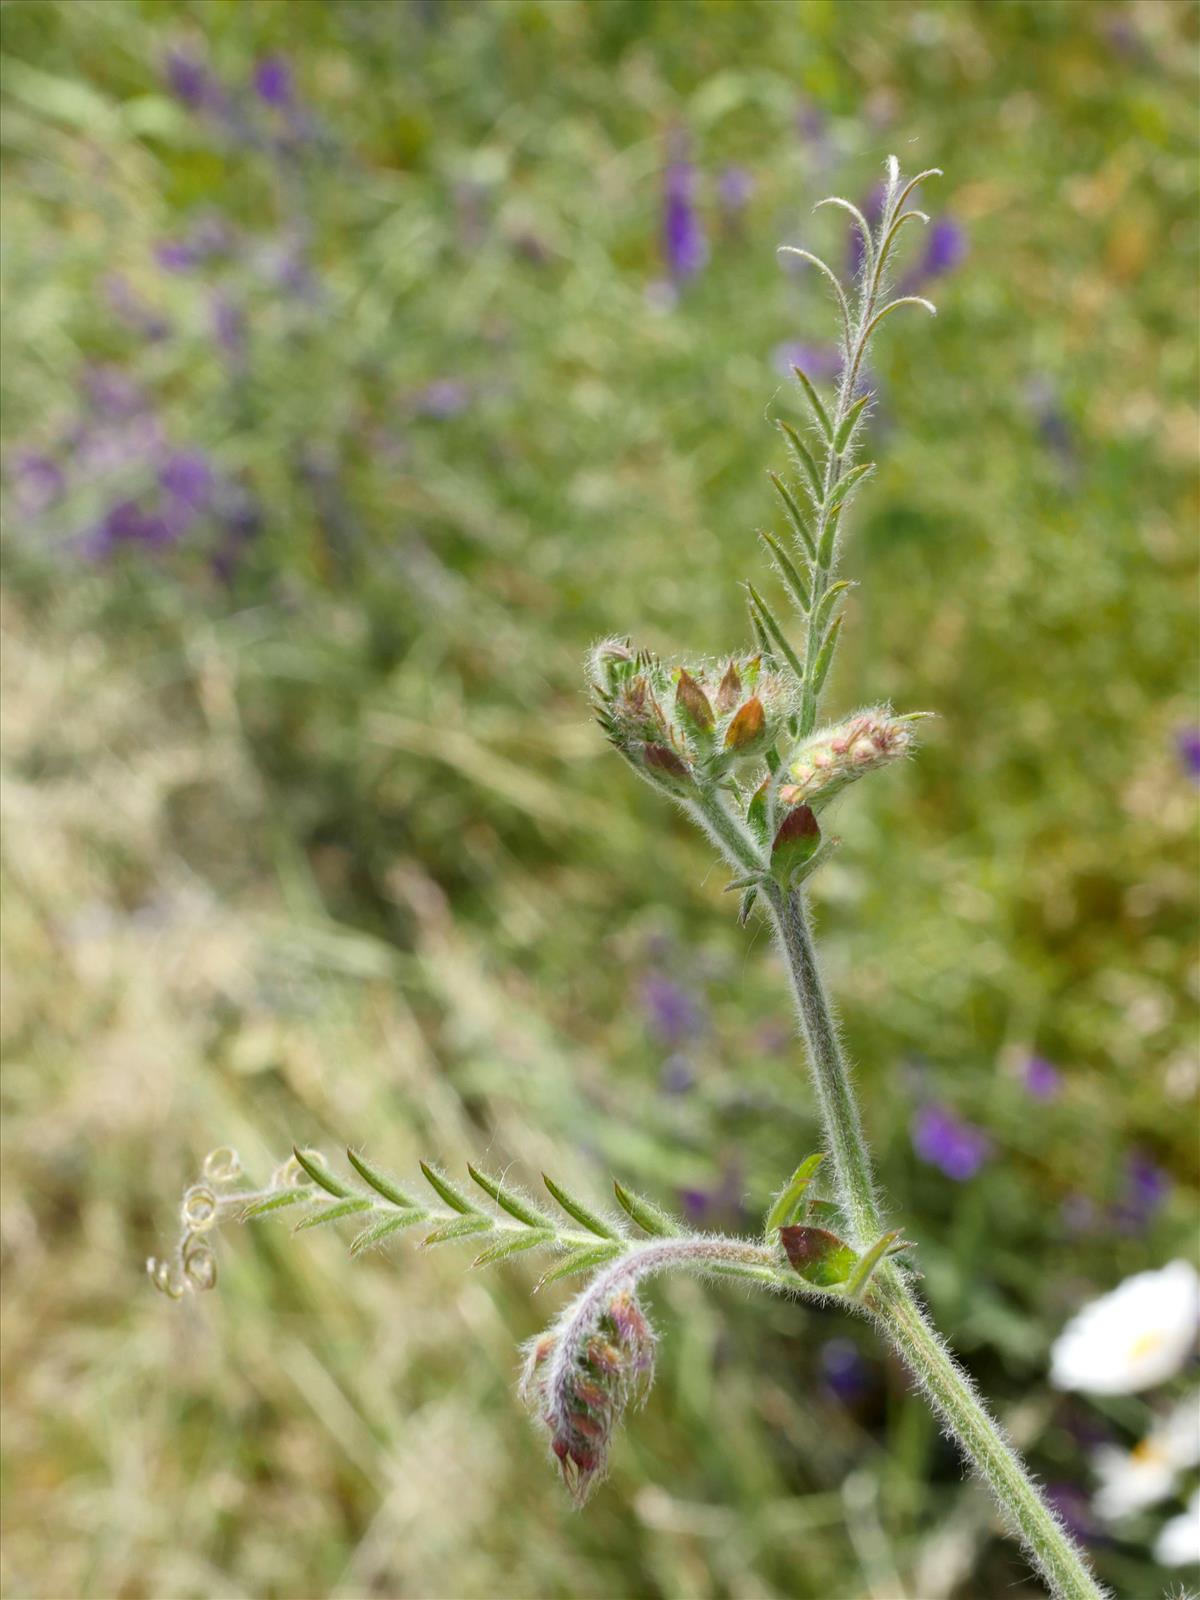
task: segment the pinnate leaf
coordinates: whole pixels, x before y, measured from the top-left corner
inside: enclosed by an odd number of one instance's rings
[[[614,1181],[614,1191],[618,1202],[627,1215],[646,1232],[652,1235],[668,1237],[679,1235],[682,1231],[678,1222],[652,1202],[635,1192],[625,1189],[618,1181]]]

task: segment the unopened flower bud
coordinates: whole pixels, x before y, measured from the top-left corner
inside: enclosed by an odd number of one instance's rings
[[[630,1283],[610,1289],[596,1298],[595,1289],[586,1289],[557,1326],[529,1345],[521,1386],[527,1405],[549,1432],[549,1448],[561,1467],[566,1485],[580,1505],[606,1470],[611,1436],[626,1406],[649,1384],[653,1374],[655,1337]]]
[[[712,707],[703,689],[697,681],[686,669],[681,667],[677,671],[676,706],[696,731],[702,734],[711,733],[715,720]]]
[[[642,752],[642,759],[645,766],[653,775],[665,781],[675,792],[684,793],[693,787],[692,774],[687,764],[672,750],[662,745],[646,745]]]
[[[784,818],[777,831],[772,845],[771,862],[772,871],[782,883],[787,884],[795,871],[809,861],[819,847],[821,835],[817,818],[809,806],[801,805],[790,811]]]
[[[718,688],[716,698],[716,706],[719,713],[724,716],[733,711],[741,701],[743,690],[743,684],[735,662],[731,660]]]
[[[593,648],[590,659],[590,674],[595,685],[599,688],[611,692],[623,669],[636,660],[629,641],[613,638],[602,641]]]
[[[635,653],[618,641],[608,641],[593,652],[592,663],[596,714],[607,736],[632,763],[682,796],[694,792],[694,784],[722,779],[732,763],[765,750],[778,739],[794,706],[794,686],[777,674],[765,671],[761,655],[742,657],[719,666],[709,663],[669,664],[645,652]]]
[[[727,751],[743,756],[755,753],[765,743],[766,719],[762,701],[755,694],[744,703],[733,718],[725,734],[724,745]]]
[[[805,804],[817,809],[828,803],[841,789],[865,773],[909,754],[914,747],[913,717],[896,717],[884,708],[873,708],[863,711],[847,721],[818,731],[790,755],[785,769],[791,781],[780,788],[780,801],[789,805]]]

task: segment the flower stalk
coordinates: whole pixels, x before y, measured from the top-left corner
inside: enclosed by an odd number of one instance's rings
[[[870,337],[892,310],[930,303],[906,294],[887,300],[888,257],[906,222],[929,220],[906,203],[930,170],[905,183],[891,157],[885,199],[876,229],[846,200],[826,201],[849,213],[863,244],[855,307],[830,266],[806,250],[786,247],[820,271],[833,288],[843,325],[843,368],[831,409],[804,372],[795,373],[813,424],[807,434],[780,423],[796,468],[796,483],[771,475],[794,539],[791,553],[773,532],[761,535],[783,585],[804,622],[805,644],[797,650],[757,588],[746,585],[754,650],[671,665],[616,638],[598,644],[589,661],[595,709],[604,733],[639,776],[683,808],[733,870],[743,922],[756,903],[765,909],[786,964],[824,1135],[825,1150],[803,1159],[770,1205],[760,1239],[736,1239],[690,1232],[651,1201],[615,1183],[620,1216],[592,1208],[549,1177],[546,1191],[571,1224],[506,1182],[469,1167],[473,1188],[460,1188],[440,1169],[421,1163],[422,1177],[436,1199],[416,1198],[358,1152],[346,1152],[355,1178],[343,1179],[311,1151],[297,1149],[264,1189],[229,1188],[241,1172],[232,1151],[214,1151],[181,1205],[181,1237],[173,1258],[147,1263],[155,1286],[173,1298],[213,1287],[217,1271],[208,1236],[225,1221],[301,1207],[299,1231],[355,1217],[354,1254],[420,1224],[426,1248],[470,1238],[478,1268],[541,1249],[553,1257],[538,1286],[577,1274],[590,1279],[552,1327],[527,1348],[522,1390],[578,1503],[604,1475],[614,1427],[652,1377],[655,1339],[637,1295],[643,1280],[667,1269],[734,1277],[759,1287],[864,1311],[887,1339],[1000,1508],[1058,1600],[1102,1600],[1104,1590],[920,1306],[900,1257],[913,1246],[885,1223],[855,1093],[814,947],[804,886],[837,842],[825,832],[826,809],[850,784],[912,752],[914,719],[877,705],[818,730],[819,702],[836,650],[847,583],[836,578],[843,513],[872,466],[854,461],[872,396],[859,392]],[[827,1160],[841,1221],[812,1206],[813,1182]]]

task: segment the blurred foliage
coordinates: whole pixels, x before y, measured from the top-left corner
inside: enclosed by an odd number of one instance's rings
[[[172,1232],[172,1200],[209,1147],[232,1141],[262,1174],[293,1143],[360,1143],[401,1171],[422,1155],[572,1176],[600,1198],[611,1171],[719,1227],[750,1222],[817,1133],[779,970],[759,931],[743,934],[704,844],[613,759],[586,720],[578,664],[595,636],[628,630],[651,647],[718,652],[746,642],[737,580],[753,571],[779,453],[769,417],[795,411],[778,346],[829,343],[830,309],[810,277],[780,270],[774,246],[802,238],[842,259],[841,225],[808,205],[830,189],[867,196],[887,152],[948,169],[924,203],[966,238],[967,258],[929,283],[939,321],[891,320],[874,353],[880,474],[852,520],[853,599],[831,709],[886,699],[939,713],[918,760],[853,794],[838,813],[845,845],[815,887],[823,943],[885,1188],[920,1253],[935,1314],[1123,1593],[1150,1593],[1154,1512],[1113,1532],[1088,1516],[1089,1446],[1138,1438],[1154,1401],[1068,1402],[1045,1386],[1048,1342],[1083,1297],[1188,1248],[1194,1205],[1194,782],[1176,742],[1194,716],[1194,112],[1197,11],[1192,4],[538,3],[23,3],[3,6],[5,556],[4,927],[5,1591],[12,1595],[973,1596],[1034,1593],[1018,1554],[865,1327],[685,1281],[654,1292],[665,1343],[658,1389],[620,1444],[611,1486],[572,1516],[513,1397],[514,1344],[550,1318],[521,1262],[472,1278],[450,1251],[349,1264],[336,1241],[261,1224],[223,1240],[219,1293],[182,1309],[156,1300],[139,1266]],[[684,283],[669,283],[660,245],[663,167],[687,135],[710,259]],[[991,1157],[965,1184],[917,1161],[909,1126],[917,1105],[943,1104],[987,1133]],[[1022,1075],[1033,1052],[1062,1073],[1056,1098],[1033,1100]]]

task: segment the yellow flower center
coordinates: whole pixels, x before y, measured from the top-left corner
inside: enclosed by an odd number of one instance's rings
[[[1151,1354],[1159,1348],[1163,1342],[1163,1335],[1158,1331],[1150,1331],[1142,1334],[1134,1340],[1129,1348],[1128,1355],[1131,1360],[1139,1360]]]

